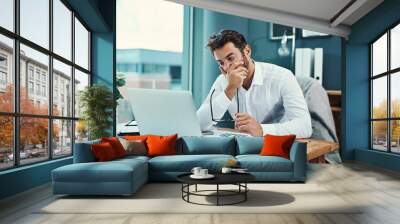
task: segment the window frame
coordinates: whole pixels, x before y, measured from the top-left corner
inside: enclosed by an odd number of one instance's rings
[[[391,133],[392,129],[391,125],[392,121],[400,121],[400,117],[392,117],[392,108],[391,92],[392,88],[391,83],[392,76],[400,72],[400,67],[391,69],[391,32],[393,28],[400,25],[400,20],[399,20],[386,29],[368,44],[369,52],[369,89],[369,140],[370,150],[388,153],[395,154],[400,154],[400,152],[392,152],[392,139]],[[387,104],[386,106],[387,114],[386,118],[373,118],[373,81],[377,79],[382,77],[386,77],[387,95]],[[386,34],[387,36],[387,64],[386,71],[382,73],[374,75],[373,72],[373,44]],[[387,126],[386,151],[381,150],[374,148],[373,123],[375,121],[387,121]]]
[[[79,15],[72,8],[65,0],[59,0],[67,9],[71,11],[71,16],[70,20],[71,24],[71,59],[68,59],[54,52],[53,25],[54,18],[53,15],[53,0],[48,0],[49,6],[49,45],[48,49],[20,35],[20,0],[14,0],[13,3],[14,16],[13,21],[14,30],[12,31],[0,26],[0,34],[13,40],[13,62],[11,71],[14,79],[14,89],[13,112],[4,112],[0,111],[0,115],[5,117],[10,116],[13,120],[13,152],[14,156],[13,166],[10,167],[0,168],[0,172],[25,166],[41,163],[52,160],[56,160],[68,157],[73,156],[75,139],[75,124],[80,118],[75,116],[75,108],[72,107],[70,116],[59,116],[53,115],[53,58],[71,67],[71,78],[72,106],[75,102],[75,89],[73,84],[75,81],[75,69],[87,74],[89,78],[88,86],[92,86],[91,57],[91,44],[92,31]],[[48,97],[48,111],[46,115],[21,113],[20,108],[20,48],[21,43],[22,44],[48,56],[49,61],[48,66],[48,83],[45,88],[48,93],[44,92]],[[47,157],[40,161],[31,163],[21,164],[20,153],[20,119],[25,117],[28,118],[46,118],[48,123],[47,149],[48,153]],[[54,150],[53,143],[53,122],[57,120],[62,120],[71,121],[71,153],[67,155],[57,156],[53,155]],[[75,63],[75,18],[81,23],[88,32],[88,70]],[[36,70],[33,70],[33,81],[35,87],[36,74]],[[26,73],[27,81],[30,80],[30,74]],[[41,76],[39,76],[39,83],[41,83]]]

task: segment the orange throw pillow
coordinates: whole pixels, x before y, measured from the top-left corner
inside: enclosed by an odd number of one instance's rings
[[[278,136],[266,134],[264,137],[264,144],[262,149],[260,153],[260,155],[265,156],[278,156],[283,157],[289,159],[290,155],[290,149],[292,145],[296,138],[296,135],[290,135]]]
[[[118,158],[125,157],[126,155],[126,151],[123,146],[120,142],[118,138],[116,137],[103,137],[101,140],[101,142],[106,142],[110,143],[110,144],[114,150],[115,154],[117,157]]]
[[[128,135],[121,137],[123,138],[130,141],[146,141],[146,140],[148,136],[149,135],[135,135],[137,136],[133,135]]]
[[[148,149],[148,156],[155,157],[155,156],[168,155],[175,155],[176,153],[176,146],[177,134],[169,136],[160,136],[152,135],[148,136],[146,141]]]
[[[117,155],[116,157],[115,152],[110,143],[106,142],[104,142],[97,144],[93,144],[91,145],[91,149],[97,161],[103,162],[104,161],[109,161],[117,158]]]

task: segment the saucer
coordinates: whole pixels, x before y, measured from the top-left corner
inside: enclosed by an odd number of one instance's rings
[[[210,179],[215,177],[215,176],[211,174],[203,175],[196,175],[192,174],[191,176],[190,174],[190,178],[197,179]]]

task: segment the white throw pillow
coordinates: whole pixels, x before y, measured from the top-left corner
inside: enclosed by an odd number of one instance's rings
[[[127,140],[123,138],[119,138],[120,141],[127,153],[127,155],[135,155],[146,156],[147,154],[147,149],[144,141],[140,140]]]

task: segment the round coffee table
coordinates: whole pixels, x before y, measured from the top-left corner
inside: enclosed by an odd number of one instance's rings
[[[187,174],[178,175],[177,180],[182,183],[181,192],[182,190],[182,199],[187,202],[190,203],[202,205],[217,205],[217,206],[238,204],[247,201],[247,193],[249,190],[246,184],[255,180],[255,178],[253,175],[246,173],[231,173],[225,174],[219,173],[213,174],[215,177],[211,179],[194,179],[190,177],[191,173]],[[206,204],[194,202],[190,200],[190,196],[216,197],[216,204]],[[229,203],[221,203],[221,197],[231,197],[234,196],[240,196],[239,200]],[[198,190],[196,185],[215,185],[217,189],[213,190]],[[238,186],[237,190],[228,190],[220,189],[220,185],[234,185]],[[194,191],[190,191],[190,186],[194,186],[192,185],[196,186]],[[214,192],[216,194],[205,194],[210,192]]]

